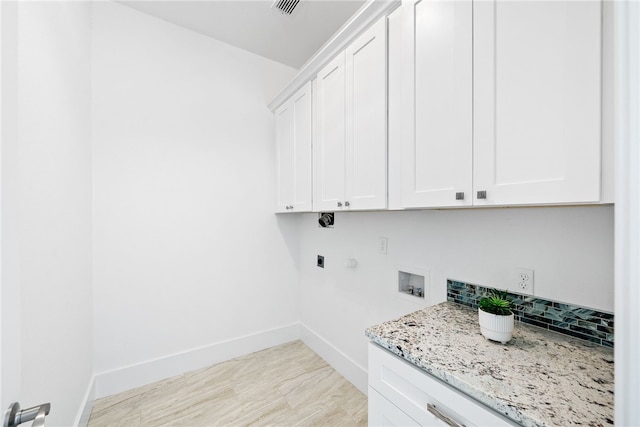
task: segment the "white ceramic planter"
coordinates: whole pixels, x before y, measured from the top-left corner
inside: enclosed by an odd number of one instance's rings
[[[500,342],[505,344],[512,338],[514,326],[514,314],[507,316],[501,316],[492,314],[478,309],[480,329],[482,334],[486,339]]]

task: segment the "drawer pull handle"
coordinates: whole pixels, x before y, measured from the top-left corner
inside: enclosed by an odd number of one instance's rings
[[[447,416],[443,414],[437,409],[435,405],[428,403],[427,408],[429,412],[449,426],[454,427],[466,427],[462,424]]]

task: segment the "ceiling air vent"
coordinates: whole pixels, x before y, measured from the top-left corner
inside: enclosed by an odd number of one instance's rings
[[[273,4],[272,3],[272,8],[282,13],[282,14],[291,15],[299,4],[301,0],[275,0]]]

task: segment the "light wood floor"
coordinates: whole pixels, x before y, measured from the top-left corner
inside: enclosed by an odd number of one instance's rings
[[[365,426],[367,422],[367,397],[358,390],[299,340],[238,358],[156,383],[97,400],[94,406],[88,427],[115,426],[243,426],[248,425],[267,426]]]

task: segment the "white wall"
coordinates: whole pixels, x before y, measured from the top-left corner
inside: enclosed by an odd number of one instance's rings
[[[50,401],[53,406],[46,425],[73,425],[92,376],[91,192],[90,71],[90,5],[85,2],[20,2],[18,13],[18,128],[19,142],[16,156],[17,182],[3,184],[18,186],[18,233],[19,247],[21,331],[21,390],[20,403],[25,407]]]
[[[20,398],[21,381],[20,368],[21,351],[20,328],[21,323],[20,300],[19,236],[17,232],[18,214],[18,141],[18,24],[17,3],[4,1],[0,3],[0,117],[0,220],[0,305],[0,407],[5,408]]]
[[[433,303],[444,301],[446,297],[446,279],[450,278],[490,287],[506,288],[509,269],[514,266],[535,269],[535,295],[613,312],[613,206],[596,207],[521,208],[509,209],[438,210],[390,212],[337,213],[335,229],[320,229],[317,224],[317,214],[305,214],[300,226],[300,318],[301,322],[362,367],[367,367],[364,328],[418,309],[420,305],[397,293],[397,265],[429,269],[431,285],[427,295]],[[388,238],[388,255],[378,254],[378,239],[381,235]],[[356,258],[359,262],[357,269],[346,269],[343,264],[346,258]],[[325,269],[316,268],[317,254],[325,255]]]
[[[93,121],[95,370],[99,374],[295,322],[297,240],[294,234],[297,218],[277,218],[273,213],[274,187],[274,165],[273,116],[266,106],[271,97],[293,76],[295,70],[114,3],[98,2],[93,7]]]
[[[616,283],[615,290],[616,326],[615,365],[615,424],[620,425],[640,425],[640,367],[638,363],[640,356],[640,314],[637,309],[640,302],[640,264],[638,260],[640,256],[640,2],[615,2],[617,46],[614,67],[616,74],[616,143],[616,185],[615,246],[616,258],[615,273]]]

